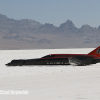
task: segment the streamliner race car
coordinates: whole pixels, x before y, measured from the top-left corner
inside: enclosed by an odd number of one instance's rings
[[[100,62],[100,46],[98,47],[94,50],[92,51],[88,54],[53,54],[47,55],[41,58],[33,59],[23,59],[13,60],[9,63],[5,65],[9,66],[18,66],[33,65],[72,65],[79,66],[83,66],[91,64],[95,64],[99,62]]]

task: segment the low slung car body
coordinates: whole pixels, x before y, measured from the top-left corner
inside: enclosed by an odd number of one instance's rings
[[[53,54],[47,55],[41,58],[33,59],[23,59],[13,60],[9,63],[5,65],[9,66],[18,66],[33,65],[72,65],[79,66],[83,66],[91,64],[95,64],[99,62],[100,62],[100,46],[98,47],[94,50],[92,51],[88,54]]]

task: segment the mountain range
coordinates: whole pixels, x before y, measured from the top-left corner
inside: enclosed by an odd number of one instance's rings
[[[67,48],[87,47],[95,47],[100,45],[100,26],[97,28],[92,27],[89,25],[84,25],[80,28],[77,28],[73,23],[71,20],[67,20],[64,24],[63,22],[59,27],[57,27],[52,24],[47,23],[43,24],[40,23],[34,20],[29,19],[25,19],[17,20],[11,19],[4,15],[0,14],[0,49],[44,49]]]

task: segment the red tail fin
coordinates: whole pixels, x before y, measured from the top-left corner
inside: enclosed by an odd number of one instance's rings
[[[88,55],[95,55],[99,57],[100,57],[100,46],[98,47],[89,53]]]

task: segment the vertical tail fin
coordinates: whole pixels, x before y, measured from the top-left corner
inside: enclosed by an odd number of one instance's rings
[[[98,47],[89,53],[88,55],[94,55],[100,57],[100,46]]]

